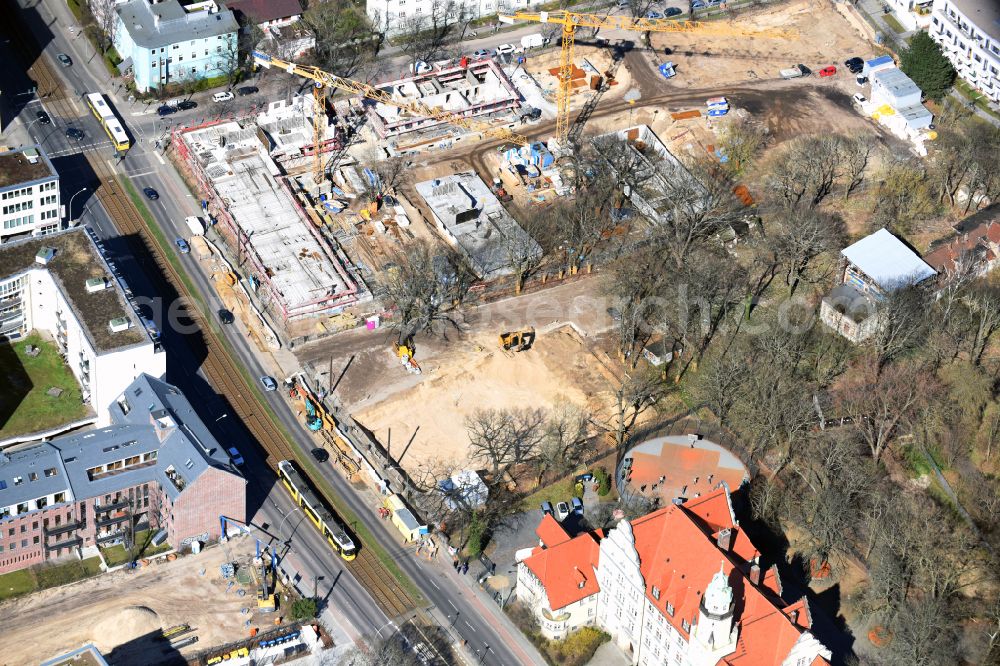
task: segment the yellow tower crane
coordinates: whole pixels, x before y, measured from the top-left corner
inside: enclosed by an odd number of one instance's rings
[[[323,88],[334,88],[404,110],[416,116],[440,121],[522,146],[530,144],[528,139],[505,128],[439,108],[431,108],[416,102],[407,102],[396,100],[391,94],[371,85],[335,75],[312,66],[302,65],[278,59],[254,50],[252,55],[255,63],[266,68],[275,67],[312,81],[315,107],[314,116],[314,136],[315,142],[314,181],[319,184],[323,180],[324,172],[320,150],[324,126],[325,110],[323,96]]]
[[[520,11],[511,14],[498,16],[501,21],[507,23],[527,21],[562,25],[562,36],[559,72],[559,86],[557,94],[557,116],[556,135],[561,145],[568,140],[571,127],[569,108],[572,92],[573,54],[576,28],[582,27],[598,29],[621,30],[640,32],[696,32],[700,34],[770,38],[795,38],[795,32],[779,29],[757,30],[740,28],[721,22],[703,22],[640,18],[618,15],[606,15],[559,11],[536,13]]]

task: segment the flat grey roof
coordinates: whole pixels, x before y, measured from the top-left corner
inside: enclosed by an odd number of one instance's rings
[[[0,281],[33,269],[46,270],[51,274],[81,323],[86,334],[97,351],[105,352],[146,342],[148,337],[131,306],[127,303],[115,277],[110,274],[100,254],[82,226],[66,231],[0,244]],[[110,287],[93,293],[87,292],[86,281],[91,278],[104,278]],[[35,263],[35,255],[44,248],[55,249],[54,257],[45,265]],[[128,319],[131,325],[125,331],[111,332],[110,320],[121,317]]]
[[[189,401],[171,385],[143,373],[121,394],[129,409],[127,415],[117,401],[110,408],[113,424],[108,427],[60,437],[48,442],[35,443],[0,454],[0,506],[8,506],[71,489],[73,498],[77,500],[113,493],[125,487],[148,482],[157,482],[173,500],[183,492],[167,477],[167,469],[172,467],[188,486],[210,466],[236,473],[228,454],[195,413]],[[156,462],[90,479],[86,470],[106,464],[157,450]],[[14,477],[22,477],[22,483],[14,484]],[[46,469],[55,470],[55,474],[44,475]],[[30,481],[32,471],[38,477]]]
[[[188,13],[177,0],[166,0],[151,6],[147,0],[131,0],[116,7],[115,10],[132,39],[139,47],[152,48],[167,46],[175,43],[234,33],[239,29],[232,11],[226,9],[210,12],[206,10]]]
[[[21,187],[38,181],[47,180],[57,176],[57,173],[42,148],[36,145],[0,153],[0,190],[16,187]],[[36,151],[37,158],[32,164],[25,152]]]
[[[882,289],[890,291],[908,283],[915,284],[936,274],[934,270],[916,253],[895,236],[883,228],[842,250],[844,256],[873,280]]]
[[[1000,4],[994,0],[951,0],[958,10],[977,26],[980,30],[995,39],[1000,41]]]
[[[919,88],[907,75],[897,68],[892,68],[876,72],[871,76],[874,80],[878,81],[880,85],[890,91],[894,96],[899,97],[921,92]]]

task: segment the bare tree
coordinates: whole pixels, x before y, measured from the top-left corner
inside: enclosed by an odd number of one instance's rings
[[[868,343],[875,354],[878,367],[882,367],[887,363],[908,353],[917,347],[925,340],[929,323],[927,315],[932,306],[930,292],[919,285],[909,285],[894,289],[878,303],[872,316],[876,318],[875,330]]]
[[[302,23],[314,39],[313,58],[317,66],[338,75],[350,78],[355,76],[361,68],[369,64],[374,60],[381,42],[376,30],[363,8],[346,0],[322,0],[315,2],[310,2],[302,17]]]
[[[527,280],[536,273],[543,264],[545,259],[545,254],[541,245],[537,243],[533,236],[541,233],[540,228],[535,225],[532,217],[525,217],[523,224],[497,224],[495,228],[506,264],[513,274],[516,294],[520,294]]]
[[[452,0],[433,0],[428,12],[415,13],[398,20],[393,31],[393,40],[409,58],[411,67],[415,69],[417,62],[432,62],[446,55],[448,44],[458,26],[468,19],[466,5]]]
[[[850,371],[833,392],[835,403],[843,414],[851,418],[853,428],[867,445],[874,460],[878,461],[885,450],[895,442],[905,429],[916,417],[920,406],[932,400],[938,388],[930,373],[915,362],[893,364],[883,367],[880,373],[877,362],[862,362]]]
[[[844,200],[849,199],[850,196],[863,182],[872,158],[876,151],[877,145],[870,137],[863,136],[851,138],[845,138],[841,143],[840,148],[842,157],[844,184]]]
[[[99,49],[102,53],[106,52],[114,45],[118,27],[118,17],[115,10],[116,4],[113,0],[87,0],[87,7],[92,18]]]
[[[870,223],[871,228],[889,227],[905,234],[915,222],[933,215],[936,208],[925,169],[913,160],[890,159],[883,165],[878,186],[872,189],[872,205],[873,211]]]
[[[838,216],[823,213],[812,209],[804,210],[800,208],[783,208],[771,216],[776,220],[780,220],[780,225],[776,231],[770,235],[769,242],[773,247],[785,270],[785,280],[792,294],[812,261],[823,253],[837,250],[842,247],[846,233],[843,222]]]
[[[739,205],[726,184],[713,177],[708,166],[702,163],[688,165],[689,178],[679,172],[659,181],[670,209],[653,221],[657,226],[654,233],[678,269],[682,268],[694,248],[707,238],[715,234],[741,216]]]
[[[466,419],[466,427],[470,441],[470,459],[487,467],[494,483],[515,467],[536,460],[545,432],[546,415],[543,409],[479,409]]]
[[[787,143],[771,159],[766,180],[770,187],[780,195],[788,206],[796,206],[805,200],[812,208],[823,201],[831,192],[843,170],[845,157],[845,138],[839,135],[801,136]]]
[[[436,253],[427,243],[417,242],[409,245],[399,259],[399,263],[383,272],[381,284],[385,299],[397,313],[397,319],[393,322],[398,331],[398,341],[403,343],[411,339],[416,333],[430,330],[438,324],[457,326],[457,322],[450,315],[455,303],[460,302],[464,296],[463,289],[468,287],[469,281],[462,277],[466,272],[455,253]]]
[[[640,349],[649,339],[654,329],[656,303],[652,300],[661,287],[662,275],[662,263],[656,248],[647,248],[618,261],[608,274],[604,290],[612,298],[617,347],[621,360],[634,369],[638,361]]]
[[[770,137],[767,125],[748,117],[733,117],[724,124],[722,135],[722,145],[728,158],[727,167],[736,176],[751,170],[759,154],[766,146]]]
[[[538,453],[538,479],[540,484],[543,476],[548,473],[560,476],[569,472],[581,463],[595,448],[595,441],[589,434],[589,415],[574,404],[567,402],[560,402],[549,414],[545,424],[543,437],[539,444]]]
[[[624,451],[626,445],[632,432],[641,416],[667,394],[670,388],[662,379],[659,374],[646,368],[639,368],[625,375],[613,389],[614,400],[611,417],[604,427],[611,433],[618,451]]]

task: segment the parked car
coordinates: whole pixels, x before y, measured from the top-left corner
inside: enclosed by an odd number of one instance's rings
[[[845,67],[852,73],[856,74],[860,73],[863,69],[864,65],[864,60],[859,57],[852,57],[844,62]]]
[[[510,54],[514,53],[515,48],[512,44],[506,43],[505,44],[501,44],[496,47],[495,52],[497,55]]]
[[[693,0],[691,4],[691,10],[704,9],[707,5],[702,0]]]
[[[67,54],[63,53],[58,53],[56,56],[57,60],[65,67],[72,66],[72,60]]]
[[[47,125],[51,123],[51,119],[49,115],[44,111],[40,111],[36,113],[36,118],[39,123],[43,125]]]
[[[551,503],[547,501],[541,502],[541,509],[543,513],[549,515],[553,515],[554,511]]]
[[[246,96],[254,94],[259,92],[259,88],[255,86],[244,86],[237,89],[237,94],[240,96]]]
[[[174,107],[166,104],[158,107],[157,112],[160,117],[164,117],[173,114],[177,112],[177,109]]]
[[[274,392],[277,388],[277,383],[272,377],[268,376],[261,376],[260,381],[264,388],[268,392]]]
[[[239,466],[244,465],[245,461],[239,451],[235,447],[231,447],[227,450],[234,465]]]
[[[860,94],[854,94],[852,97],[853,102],[859,106],[863,104],[867,101],[866,97]]]
[[[213,94],[213,101],[217,103],[229,101],[233,100],[235,96],[232,92],[225,91]]]
[[[660,19],[664,18],[664,14],[660,12],[656,11],[650,11],[646,14],[648,19]]]
[[[584,512],[584,505],[582,501],[579,497],[574,497],[570,499],[573,512],[582,515]]]
[[[557,520],[561,521],[565,519],[569,515],[570,511],[569,506],[567,502],[563,501],[556,504],[556,511],[555,516]]]
[[[484,49],[478,49],[473,54],[474,59],[482,59],[486,58],[490,56],[490,52]]]
[[[72,127],[68,127],[65,133],[67,137],[73,139],[80,140],[84,138],[84,132],[78,128]]]
[[[179,250],[181,254],[186,254],[190,252],[190,247],[186,240],[180,238],[175,239],[175,243]]]
[[[143,190],[144,195],[150,200],[157,200],[159,197],[158,192],[154,188],[150,187],[144,187]]]
[[[834,66],[828,66],[823,68],[819,72],[819,77],[829,77],[835,75],[838,69]]]
[[[177,110],[183,111],[192,109],[197,108],[198,104],[192,100],[181,100],[176,106]]]
[[[856,83],[858,86],[862,86],[866,85],[869,81],[867,77],[861,76],[857,76],[856,79]]]
[[[681,15],[683,12],[680,8],[674,7],[670,7],[665,10],[664,15],[667,18],[669,18]]]
[[[222,324],[227,325],[234,324],[235,318],[232,312],[226,309],[219,309],[217,312],[219,318]]]
[[[321,463],[326,462],[329,458],[329,453],[325,449],[319,448],[315,448],[311,450],[311,454],[317,461]]]

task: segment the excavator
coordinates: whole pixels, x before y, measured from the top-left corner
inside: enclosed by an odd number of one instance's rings
[[[535,330],[533,328],[524,330],[500,333],[499,343],[502,350],[506,352],[510,351],[519,352],[528,350],[533,346],[535,339]]]
[[[277,608],[275,595],[273,589],[274,586],[268,584],[268,567],[264,559],[261,555],[261,546],[259,538],[256,542],[256,556],[254,560],[254,571],[257,578],[258,587],[257,592],[257,603],[258,611],[264,613],[274,612]],[[270,564],[270,568],[276,579],[276,558],[274,552],[271,550]]]
[[[296,384],[291,387],[289,394],[292,398],[301,402],[305,411],[305,425],[311,431],[320,431],[323,427],[323,421],[317,413],[316,407],[302,386]]]

